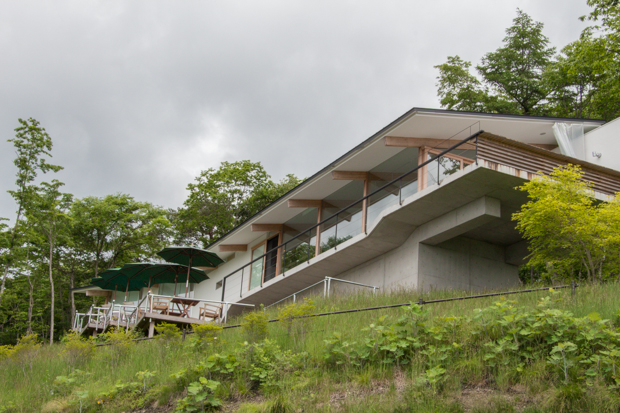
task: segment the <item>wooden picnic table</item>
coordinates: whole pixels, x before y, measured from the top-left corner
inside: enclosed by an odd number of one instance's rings
[[[171,299],[171,303],[176,304],[178,311],[179,309],[178,316],[181,317],[189,317],[188,313],[191,307],[198,305],[200,301],[188,298],[179,297],[175,297]],[[173,314],[176,315],[178,314]]]

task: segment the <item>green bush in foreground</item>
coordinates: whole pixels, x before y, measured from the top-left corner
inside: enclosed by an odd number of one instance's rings
[[[500,411],[537,412],[620,411],[619,363],[620,333],[617,327],[593,311],[598,306],[610,319],[617,311],[605,306],[605,300],[613,300],[617,294],[592,296],[586,290],[582,296],[593,302],[585,307],[579,296],[561,302],[555,292],[539,299],[536,305],[517,306],[515,302],[502,298],[475,311],[471,300],[467,312],[452,304],[421,307],[413,304],[372,317],[374,323],[366,321],[371,313],[310,319],[303,341],[289,333],[287,322],[269,324],[271,339],[247,342],[245,331],[207,328],[184,341],[175,336],[167,345],[164,339],[142,342],[137,346],[123,330],[100,335],[112,345],[95,348],[97,355],[79,362],[79,370],[68,365],[66,355],[56,360],[67,344],[41,347],[33,363],[33,374],[25,376],[11,355],[0,363],[8,375],[18,376],[13,389],[28,388],[28,399],[0,393],[2,413],[35,411],[94,412],[110,413],[150,408],[154,403],[183,411],[206,411],[216,409],[218,403],[239,401],[241,411],[272,412],[278,411],[417,412],[495,412]],[[485,388],[485,396],[468,404],[461,399],[464,389]],[[107,363],[120,352],[113,370],[100,368]],[[522,296],[525,303],[533,303],[537,296]],[[584,317],[575,316],[565,308],[578,309]],[[210,343],[201,347],[194,343],[199,339]],[[343,333],[333,333],[337,326]],[[351,322],[357,316],[357,325]]]

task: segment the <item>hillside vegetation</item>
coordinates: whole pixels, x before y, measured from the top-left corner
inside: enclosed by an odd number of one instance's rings
[[[206,326],[182,340],[180,331],[172,325],[160,325],[158,339],[135,342],[122,330],[101,335],[95,342],[107,342],[111,345],[94,347],[93,342],[68,333],[61,344],[41,346],[33,335],[22,338],[16,347],[0,346],[0,412],[89,412],[168,411],[313,412],[620,412],[620,335],[618,313],[619,284],[580,286],[573,297],[569,289],[468,300],[301,319],[294,316],[320,312],[418,301],[419,295],[412,290],[385,294],[359,293],[328,298],[318,297],[286,306],[255,311],[241,318],[242,328],[221,329],[217,326]],[[424,300],[466,295],[463,291],[425,293]],[[284,320],[268,324],[264,321],[281,316]]]

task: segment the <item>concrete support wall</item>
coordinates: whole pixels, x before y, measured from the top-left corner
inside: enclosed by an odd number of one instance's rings
[[[500,217],[500,200],[484,197],[435,219],[417,228],[404,244],[385,254],[334,277],[380,287],[382,291],[401,288],[413,288],[423,291],[434,289],[457,289],[478,291],[509,287],[518,285],[518,266],[506,262],[506,247],[467,238],[461,234]],[[332,291],[347,290],[361,287],[352,287],[335,284]]]
[[[495,245],[462,237],[458,237],[435,246],[420,244],[418,280],[418,289],[424,291],[442,289],[458,289],[470,291],[481,291],[513,287],[519,284],[518,273],[518,267],[505,262],[505,247]]]

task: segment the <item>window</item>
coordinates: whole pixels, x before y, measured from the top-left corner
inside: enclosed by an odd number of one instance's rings
[[[280,235],[277,235],[261,243],[254,247],[252,251],[252,261],[250,278],[249,287],[250,290],[259,286],[263,283],[272,279],[275,277],[278,269],[278,250],[273,250],[279,245]],[[261,257],[261,256],[267,252],[267,255]],[[262,258],[257,260],[258,256]]]

